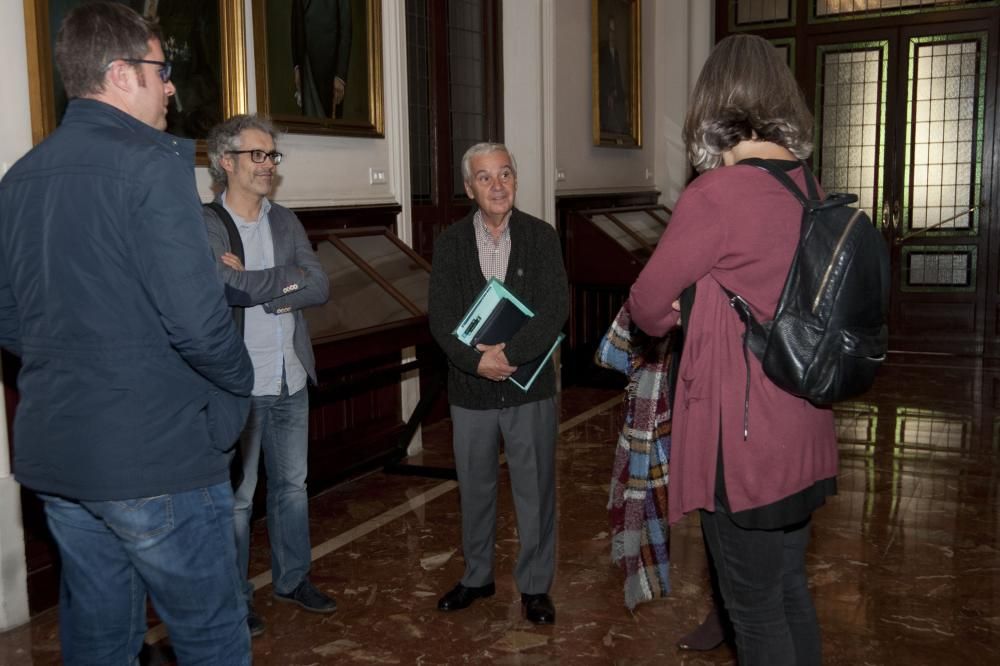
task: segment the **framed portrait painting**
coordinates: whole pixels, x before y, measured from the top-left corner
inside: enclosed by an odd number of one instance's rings
[[[204,139],[211,127],[230,115],[245,112],[247,107],[243,1],[239,0],[116,0],[159,23],[165,56],[172,64],[171,79],[177,89],[168,106],[167,133],[198,140],[199,163],[205,162]],[[31,99],[33,142],[37,143],[56,128],[69,102],[53,62],[54,45],[60,24],[68,12],[87,0],[24,0]]]
[[[641,146],[641,38],[640,23],[641,13],[640,0],[592,0],[592,77],[593,143],[598,146],[637,148]]]
[[[254,36],[258,109],[290,132],[377,137],[384,137],[382,76],[381,0],[253,0]]]

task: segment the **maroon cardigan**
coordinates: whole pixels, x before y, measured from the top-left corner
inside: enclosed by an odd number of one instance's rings
[[[679,315],[672,307],[684,288],[696,282],[696,300],[687,326],[674,407],[669,492],[669,519],[672,524],[692,510],[713,509],[717,455],[721,429],[726,488],[731,510],[735,512],[767,505],[837,474],[838,458],[832,410],[815,406],[776,387],[764,376],[759,362],[750,352],[748,437],[744,439],[744,403],[747,375],[742,342],[743,326],[719,284],[746,298],[759,321],[771,320],[799,237],[801,206],[770,174],[751,166],[737,165],[713,169],[696,179],[683,192],[661,241],[633,287],[627,304],[634,323],[651,335],[660,336],[678,323]],[[789,173],[804,188],[802,168]]]

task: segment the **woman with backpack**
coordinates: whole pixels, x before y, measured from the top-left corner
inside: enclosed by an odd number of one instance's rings
[[[772,319],[799,240],[802,206],[777,179],[761,168],[739,162],[756,158],[782,169],[805,192],[810,174],[802,161],[811,155],[812,118],[791,71],[769,41],[750,35],[735,35],[722,40],[711,53],[696,84],[683,132],[689,158],[701,175],[684,190],[659,245],[632,288],[627,305],[634,323],[650,335],[660,336],[679,323],[679,300],[684,289],[696,284],[696,296],[685,327],[685,345],[674,404],[669,492],[669,520],[673,524],[690,512],[698,511],[734,635],[741,666],[813,665],[822,662],[820,632],[804,566],[812,513],[836,492],[838,457],[832,412],[776,387],[763,373],[760,362],[743,344],[744,325],[724,290],[741,295],[759,322]]]

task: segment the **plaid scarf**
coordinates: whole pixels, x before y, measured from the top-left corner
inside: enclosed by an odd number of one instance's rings
[[[595,358],[597,365],[625,373],[629,379],[625,400],[625,421],[616,446],[608,508],[612,532],[612,561],[622,567],[625,573],[624,594],[626,607],[632,611],[639,603],[667,595],[669,591],[669,571],[667,505],[667,491],[671,417],[668,378],[671,371],[671,335],[653,340],[631,325],[630,314],[623,307],[600,343]]]

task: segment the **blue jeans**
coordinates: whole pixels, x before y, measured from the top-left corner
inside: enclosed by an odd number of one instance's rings
[[[702,528],[714,564],[720,589],[733,627],[740,666],[817,666],[822,662],[820,629],[809,589],[805,565],[805,555],[809,539],[809,521],[793,527],[773,530],[745,529],[735,524],[721,502],[716,501],[716,512],[700,511]]]
[[[63,662],[68,665],[136,665],[146,631],[146,596],[150,597],[158,615],[166,625],[180,665],[251,664],[250,640],[231,535],[233,496],[229,482],[218,485],[174,494],[120,501],[75,501],[42,494],[48,525],[59,547],[61,559],[60,632]]]
[[[240,442],[243,464],[243,478],[235,493],[235,528],[238,567],[244,581],[244,595],[248,604],[252,599],[253,587],[248,580],[250,525],[252,502],[257,483],[260,454],[263,450],[267,484],[266,512],[272,559],[272,576],[274,591],[283,594],[291,593],[308,574],[311,561],[306,483],[308,444],[308,390],[304,388],[292,395],[287,394],[287,386],[283,384],[281,394],[276,396],[256,396],[252,398],[250,414]]]

